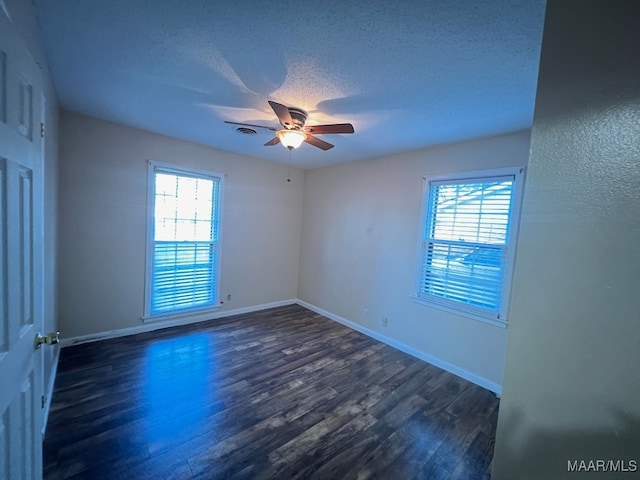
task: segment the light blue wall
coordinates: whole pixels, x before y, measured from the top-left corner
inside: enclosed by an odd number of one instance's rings
[[[569,460],[619,460],[640,462],[640,224],[640,9],[640,3],[634,0],[569,2],[564,0],[549,1],[544,35],[530,158],[516,262],[505,380],[501,404],[493,471],[495,480],[585,478],[638,478],[640,474],[568,472]]]

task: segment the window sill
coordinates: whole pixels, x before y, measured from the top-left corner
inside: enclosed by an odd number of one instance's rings
[[[146,315],[141,318],[144,323],[148,323],[172,320],[180,320],[192,322],[203,321],[209,320],[213,318],[212,315],[216,312],[220,310],[221,306],[217,306],[213,307],[208,307],[200,309],[182,311],[163,314],[151,315]]]
[[[415,295],[410,295],[411,300],[417,303],[441,310],[454,314],[494,326],[502,328],[507,328],[508,322],[504,320],[499,320],[490,316],[484,315],[480,313],[472,311],[463,307],[459,308],[435,301],[426,299]]]

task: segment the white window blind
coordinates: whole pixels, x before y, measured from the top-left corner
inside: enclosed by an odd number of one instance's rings
[[[428,183],[425,209],[426,215],[424,226],[417,296],[434,303],[465,310],[498,320],[504,317],[507,266],[510,262],[510,236],[515,200],[516,175],[502,175],[490,177],[432,180]]]
[[[155,315],[213,306],[217,304],[219,250],[220,240],[220,177],[206,176],[155,166],[153,173],[153,206],[150,285],[150,314]]]

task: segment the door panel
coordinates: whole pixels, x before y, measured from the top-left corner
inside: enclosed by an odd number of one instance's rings
[[[20,256],[20,285],[19,283],[21,303],[20,308],[20,318],[22,328],[33,324],[33,249],[32,222],[31,213],[33,206],[32,191],[31,170],[27,168],[21,167],[18,172],[19,198],[18,219],[17,226],[20,233],[18,249],[22,253]]]
[[[42,477],[42,422],[41,397],[43,393],[42,370],[42,350],[34,349],[34,338],[43,325],[43,161],[41,148],[40,127],[33,122],[41,117],[42,80],[40,71],[11,25],[0,10],[0,420],[0,478],[32,480]]]
[[[33,128],[33,88],[27,79],[27,78],[21,75],[19,80],[18,91],[19,104],[18,107],[18,132],[29,140],[32,140]]]
[[[9,347],[8,343],[9,335],[8,331],[9,325],[7,318],[7,296],[6,259],[6,230],[7,224],[5,199],[6,195],[6,159],[0,158],[0,358],[3,358]]]
[[[33,423],[37,417],[35,397],[34,374],[33,369],[20,387],[18,394],[13,400],[6,412],[8,420],[8,435],[6,436],[7,444],[2,447],[8,453],[6,457],[6,468],[8,475],[1,478],[14,479],[27,479],[40,478],[42,474],[38,465],[42,461],[37,459],[35,455],[41,455],[41,450],[35,447],[39,440],[34,436],[38,430],[33,428]]]
[[[6,52],[0,49],[0,123],[6,123],[6,115],[7,108],[6,101],[7,97],[6,64]]]

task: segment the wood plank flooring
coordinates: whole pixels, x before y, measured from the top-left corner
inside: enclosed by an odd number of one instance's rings
[[[499,401],[488,391],[294,304],[290,306],[62,349],[44,446],[45,478],[49,480],[74,479],[386,479],[489,479]]]

